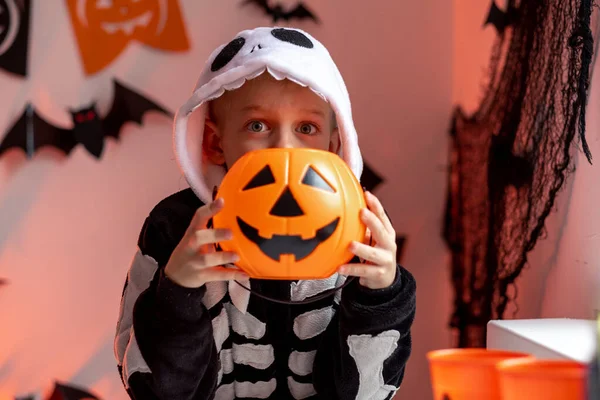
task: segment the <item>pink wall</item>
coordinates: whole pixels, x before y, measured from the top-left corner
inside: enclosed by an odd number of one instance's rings
[[[49,388],[53,378],[94,388],[103,399],[125,399],[112,357],[112,339],[123,281],[144,216],[159,199],[186,186],[171,155],[170,122],[164,115],[148,114],[143,127],[127,125],[119,143],[110,142],[101,161],[94,160],[81,148],[66,160],[45,152],[29,162],[16,152],[0,159],[0,274],[12,282],[0,290],[0,399]],[[452,345],[447,325],[451,299],[447,252],[440,236],[446,178],[440,167],[446,163],[447,127],[452,105],[458,101],[472,111],[479,99],[494,32],[491,28],[481,28],[489,2],[466,0],[451,2],[440,0],[381,4],[347,0],[341,8],[332,2],[309,1],[324,22],[323,26],[300,25],[321,39],[331,51],[348,83],[363,150],[369,163],[388,178],[377,192],[389,211],[397,229],[410,235],[404,261],[418,280],[418,311],[413,332],[414,350],[399,398],[431,399],[425,352]],[[188,54],[166,55],[133,45],[105,72],[88,80],[83,76],[63,2],[37,2],[33,15],[32,75],[28,81],[17,81],[0,73],[0,131],[9,125],[29,99],[56,123],[69,123],[64,107],[82,105],[99,94],[101,112],[106,112],[113,75],[151,95],[173,110],[186,98],[209,51],[239,30],[268,22],[252,12],[238,9],[236,2],[204,2],[181,0],[193,48]],[[542,241],[531,256],[531,266],[520,279],[519,317],[561,316],[590,318],[600,279],[598,275],[600,210],[597,168],[580,161],[578,173],[561,194],[557,211],[548,222],[549,239]],[[595,155],[600,154],[598,113],[590,112],[588,139]],[[589,110],[599,110],[600,95],[595,84]]]
[[[123,282],[143,219],[154,204],[168,194],[185,187],[171,153],[170,120],[162,115],[148,114],[143,127],[128,124],[119,143],[109,141],[103,160],[96,161],[79,148],[67,160],[46,152],[27,162],[18,152],[0,158],[0,277],[9,277],[11,284],[0,289],[0,400],[8,399],[12,394],[46,390],[54,378],[94,388],[104,399],[125,400],[112,355],[112,339]],[[329,47],[349,86],[361,145],[367,161],[388,179],[376,192],[389,210],[396,228],[410,236],[404,262],[418,280],[418,309],[414,329],[414,350],[399,398],[431,399],[426,351],[452,345],[447,325],[451,300],[447,252],[440,235],[445,196],[447,129],[452,106],[458,101],[471,111],[479,100],[494,30],[481,27],[490,3],[473,0],[369,3],[353,0],[340,3],[309,1],[324,22],[323,26],[299,25],[317,36]],[[204,2],[181,0],[193,48],[188,54],[166,55],[133,45],[108,70],[92,78],[83,77],[64,2],[37,2],[33,14],[32,75],[28,81],[18,81],[0,73],[0,132],[7,127],[29,99],[56,123],[69,123],[65,107],[81,105],[100,95],[100,111],[105,113],[111,97],[110,77],[115,76],[152,96],[173,110],[187,97],[208,52],[240,30],[269,22],[256,13],[238,8],[237,2]],[[546,316],[590,317],[599,283],[598,266],[600,257],[598,169],[580,161],[579,170],[559,197],[558,210],[548,221],[549,238],[539,243],[531,258],[531,265],[520,280],[519,315],[524,318]],[[588,139],[597,160],[600,156],[598,112],[589,112]],[[594,85],[589,110],[600,110],[598,84]]]
[[[0,275],[9,278],[12,284],[0,289],[0,399],[4,400],[17,393],[48,390],[54,378],[93,388],[105,399],[116,400],[125,399],[112,356],[112,341],[123,282],[144,217],[155,203],[168,194],[185,187],[171,153],[170,121],[162,115],[148,114],[144,126],[126,125],[119,143],[110,141],[102,159],[97,162],[80,147],[67,160],[50,153],[40,154],[31,162],[18,153],[7,154],[0,161]],[[447,124],[451,107],[452,69],[452,3],[444,0],[409,2],[371,2],[368,6],[362,1],[328,2],[308,1],[324,22],[323,26],[299,25],[317,36],[328,46],[347,81],[364,153],[369,163],[388,179],[377,192],[388,209],[397,228],[410,236],[404,262],[418,279],[418,312],[414,330],[414,353],[399,397],[425,399],[430,396],[425,351],[450,344],[446,326],[450,298],[447,274],[447,254],[439,234],[444,203],[445,175],[439,170],[446,160]],[[101,114],[108,110],[112,75],[156,98],[173,111],[190,92],[208,52],[240,30],[269,22],[256,13],[238,8],[238,2],[181,0],[193,49],[190,53],[169,55],[132,45],[109,69],[91,78],[84,78],[64,2],[35,2],[31,55],[32,75],[27,81],[19,81],[0,73],[0,132],[7,128],[30,99],[47,118],[66,125],[70,120],[64,108],[81,106],[99,94]]]
[[[600,63],[596,63],[588,106],[587,139],[594,157],[594,165],[589,165],[583,153],[578,152],[577,172],[573,178],[572,187],[568,202],[567,219],[562,227],[562,235],[553,264],[546,277],[546,288],[542,302],[541,317],[551,318],[568,316],[574,318],[590,319],[595,318],[595,311],[600,309],[600,206],[600,170],[598,164],[600,157]]]

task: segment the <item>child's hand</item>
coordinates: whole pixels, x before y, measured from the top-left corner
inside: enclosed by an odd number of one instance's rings
[[[367,234],[372,236],[373,242],[373,246],[368,245],[355,241],[350,244],[350,251],[367,262],[364,264],[357,263],[344,265],[338,270],[341,274],[360,277],[360,284],[371,289],[379,289],[389,287],[395,280],[397,267],[396,264],[396,254],[395,231],[380,202],[372,193],[366,191],[366,201],[368,209],[361,210],[361,219],[365,224],[367,228]]]
[[[223,208],[224,202],[222,198],[215,201],[198,209],[181,241],[174,250],[165,268],[165,274],[173,281],[181,286],[189,288],[197,288],[208,282],[215,281],[237,280],[248,279],[247,275],[238,269],[226,268],[221,265],[237,262],[238,256],[233,252],[215,251],[214,244],[220,241],[231,239],[233,233],[227,229],[206,229],[208,221]]]

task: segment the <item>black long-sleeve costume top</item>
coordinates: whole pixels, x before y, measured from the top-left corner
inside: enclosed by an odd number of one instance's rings
[[[195,212],[202,204],[191,190],[187,189],[164,199],[152,211],[146,220],[139,238],[139,249],[131,265],[124,288],[115,341],[115,350],[119,371],[129,396],[134,400],[275,399],[325,399],[362,400],[391,399],[401,384],[411,349],[410,329],[415,315],[415,280],[407,270],[398,265],[395,282],[388,288],[373,290],[363,287],[355,279],[337,293],[312,303],[288,305],[276,303],[251,295],[246,309],[237,304],[227,282],[213,282],[196,289],[183,288],[165,277],[164,268],[173,250],[181,239]],[[287,281],[251,280],[251,290],[279,299],[303,300],[340,284],[344,279],[337,274],[326,280]]]

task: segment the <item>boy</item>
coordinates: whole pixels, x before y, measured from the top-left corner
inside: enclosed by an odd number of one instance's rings
[[[415,315],[415,281],[410,273],[395,263],[395,232],[379,201],[370,192],[366,195],[368,208],[360,215],[372,236],[373,246],[354,243],[350,250],[368,263],[360,264],[356,258],[329,279],[297,281],[251,280],[238,269],[222,267],[236,261],[237,254],[214,250],[215,243],[232,237],[228,230],[210,229],[210,220],[224,205],[222,200],[212,202],[212,192],[232,164],[249,150],[278,147],[308,147],[338,152],[358,177],[363,170],[346,87],[327,50],[309,34],[296,29],[260,28],[239,33],[229,44],[220,47],[210,56],[193,95],[175,117],[175,153],[191,188],[167,197],[154,208],[146,220],[138,241],[139,249],[133,261],[125,284],[115,341],[115,352],[121,376],[131,398],[138,400],[223,399],[392,399],[402,380],[411,349],[410,329]],[[269,298],[296,301],[309,299],[344,282],[347,275],[359,277],[334,294],[309,303],[289,305],[250,295],[236,281]],[[200,123],[197,129],[188,129],[187,122],[193,111]]]

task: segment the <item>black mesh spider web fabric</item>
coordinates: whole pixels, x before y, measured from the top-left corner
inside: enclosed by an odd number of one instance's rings
[[[452,253],[451,272],[455,298],[454,309],[450,324],[458,333],[458,347],[485,347],[486,323],[492,319],[503,319],[509,300],[509,288],[527,264],[527,256],[544,232],[544,224],[554,205],[557,194],[574,168],[573,149],[578,143],[591,164],[591,155],[585,139],[586,106],[594,48],[594,41],[591,29],[591,16],[596,7],[591,0],[508,0],[506,16],[511,16],[510,27],[500,31],[492,52],[488,83],[483,100],[475,112],[468,116],[458,106],[452,120],[447,205],[443,236]]]

